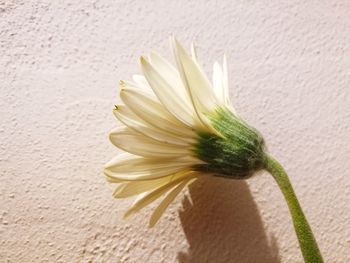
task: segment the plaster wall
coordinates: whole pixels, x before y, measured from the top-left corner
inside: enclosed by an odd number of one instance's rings
[[[154,50],[171,58],[167,37],[173,33],[187,46],[195,39],[204,68],[211,75],[211,64],[226,52],[229,65],[231,98],[238,113],[263,133],[269,149],[286,167],[327,262],[334,263],[350,262],[350,21],[350,1],[187,1],[183,0],[171,1],[19,1],[0,1],[0,145],[0,262],[145,262],[149,263],[168,262],[191,263],[257,262],[261,263],[302,262],[289,214],[281,193],[270,176],[262,173],[245,182],[219,179],[204,180],[192,186],[176,199],[157,226],[151,230],[146,227],[152,206],[127,221],[121,221],[122,214],[131,203],[131,199],[119,201],[111,197],[112,187],[107,184],[102,173],[103,164],[118,152],[107,139],[108,130],[118,125],[112,114],[113,105],[118,103],[118,81],[139,72],[138,57]]]

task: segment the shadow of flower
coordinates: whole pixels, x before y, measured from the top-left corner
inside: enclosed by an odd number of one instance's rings
[[[245,263],[251,263],[255,262],[264,263],[280,263],[278,247],[275,241],[274,237],[267,237],[256,205],[246,182],[234,180],[229,180],[221,178],[204,178],[189,186],[189,191],[192,202],[186,197],[183,202],[183,209],[180,213],[180,218],[184,232],[189,244],[189,248],[187,252],[179,252],[178,257],[178,263],[226,263],[230,262]]]

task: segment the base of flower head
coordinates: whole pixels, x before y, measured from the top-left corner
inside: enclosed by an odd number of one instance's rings
[[[215,111],[208,116],[212,125],[222,136],[220,136],[207,132],[198,132],[199,140],[194,146],[194,152],[199,159],[205,162],[205,164],[197,165],[195,168],[200,171],[234,179],[245,179],[249,177],[255,172],[264,168],[265,158],[265,144],[263,138],[257,130],[247,124],[225,107],[218,107]]]

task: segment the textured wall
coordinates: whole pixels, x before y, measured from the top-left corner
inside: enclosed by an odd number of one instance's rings
[[[116,201],[111,198],[112,187],[106,183],[102,173],[103,164],[118,152],[107,140],[108,131],[117,124],[111,112],[114,104],[118,102],[118,80],[139,71],[138,56],[155,49],[169,58],[168,37],[172,32],[187,46],[193,38],[198,44],[200,57],[207,71],[211,72],[211,63],[227,52],[229,64],[231,96],[239,113],[264,134],[270,150],[286,167],[327,262],[350,263],[350,141],[350,5],[348,1],[284,1],[219,1],[137,1],[43,1],[0,1],[0,79],[1,95],[0,118],[0,262],[168,262],[191,263],[257,262],[261,263],[302,262],[287,208],[277,187],[269,175],[263,173],[245,182],[216,179],[195,184],[174,203],[154,229],[146,229],[150,207],[128,221],[121,221],[121,215],[133,200]]]

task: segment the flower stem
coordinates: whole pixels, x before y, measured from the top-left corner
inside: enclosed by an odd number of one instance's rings
[[[280,163],[270,156],[267,156],[265,166],[265,168],[274,178],[282,192],[288,205],[292,218],[295,230],[304,259],[305,263],[324,263],[319,249],[311,229],[304,214],[296,196],[293,189],[287,174],[283,168]]]

